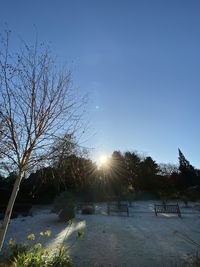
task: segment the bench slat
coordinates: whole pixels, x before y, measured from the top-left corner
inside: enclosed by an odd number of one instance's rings
[[[180,209],[178,204],[161,205],[155,204],[154,207],[155,215],[157,216],[158,213],[174,213],[178,214],[179,217],[181,217],[181,214]]]

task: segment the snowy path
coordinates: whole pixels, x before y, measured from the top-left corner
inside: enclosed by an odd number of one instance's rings
[[[175,215],[160,215],[157,217],[154,215],[152,201],[137,201],[130,210],[130,217],[115,215],[111,216],[107,216],[105,212],[105,205],[97,205],[97,214],[93,215],[82,215],[78,214],[76,219],[69,231],[68,237],[65,241],[65,245],[70,245],[76,237],[77,231],[81,229],[85,232],[85,237],[77,241],[70,251],[70,253],[77,267],[91,267],[95,266],[102,267],[112,266],[121,267],[144,267],[177,266],[186,259],[189,253],[195,253],[196,248],[185,240],[182,235],[175,231],[186,234],[200,243],[200,213],[193,208],[184,209],[181,205],[181,210],[183,214],[182,220]],[[6,240],[8,241],[11,236],[20,242],[26,239],[27,234],[34,233],[38,236],[40,232],[48,229],[52,231],[51,238],[45,239],[40,237],[40,241],[51,247],[52,251],[62,242],[67,230],[67,224],[58,222],[56,214],[49,213],[49,209],[36,210],[34,217],[29,217],[13,219],[10,224],[8,234]]]

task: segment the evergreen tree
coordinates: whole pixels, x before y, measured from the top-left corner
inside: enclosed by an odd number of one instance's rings
[[[127,151],[126,153],[125,151],[124,158],[127,171],[127,176],[129,180],[129,185],[137,191],[139,190],[138,185],[138,179],[140,172],[140,164],[141,160],[139,156],[136,152],[131,152]]]
[[[139,181],[139,187],[140,189],[145,191],[154,192],[156,189],[156,178],[159,171],[159,168],[157,163],[149,156],[150,157],[146,157],[140,164],[140,173],[138,181]]]
[[[196,185],[197,176],[196,173],[195,169],[185,157],[183,153],[182,153],[180,149],[178,149],[179,155],[179,170],[182,175],[185,188],[186,187],[188,187]]]

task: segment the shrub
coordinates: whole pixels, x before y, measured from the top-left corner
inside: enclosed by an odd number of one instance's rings
[[[73,219],[75,216],[75,200],[73,194],[69,192],[63,192],[57,197],[56,198],[54,202],[54,208],[53,210],[57,213],[58,213],[60,220],[64,220],[67,221]]]
[[[84,206],[83,204],[81,211],[82,209],[82,214],[89,214],[87,215],[91,214],[94,214],[95,212],[95,208],[94,204],[85,204]]]
[[[62,208],[58,214],[60,220],[63,221],[68,221],[74,218],[75,216],[75,207],[74,203],[69,203],[64,207]]]

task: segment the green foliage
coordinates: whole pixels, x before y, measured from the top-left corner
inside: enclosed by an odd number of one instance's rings
[[[54,255],[49,263],[48,267],[73,267],[74,265],[72,261],[68,255],[67,257],[67,249],[62,245],[59,249],[57,253],[55,254]]]
[[[70,205],[66,204],[68,205],[62,209],[58,214],[60,220],[63,221],[67,221],[73,219],[75,216],[75,210],[74,205]]]
[[[83,238],[84,234],[84,232],[80,230],[77,232],[77,237],[79,238]]]
[[[12,262],[15,264],[13,265],[17,267],[19,266],[30,267],[43,266],[47,266],[47,261],[49,254],[48,256],[48,251],[43,249],[41,245],[40,247],[37,243],[33,248],[29,249],[22,253],[19,252],[16,256]]]
[[[73,221],[69,221],[69,226],[61,244],[55,252],[53,252],[49,249],[45,247],[40,243],[32,243],[36,238],[34,234],[29,234],[26,239],[32,244],[17,244],[14,239],[10,239],[9,244],[10,249],[11,253],[9,261],[2,266],[26,267],[73,267],[74,265],[71,259],[68,255],[68,250],[73,247],[77,240],[84,236],[84,232],[80,230],[77,231],[77,235],[73,243],[67,248],[63,245],[64,241],[68,234]],[[52,231],[48,230],[43,232],[39,232],[41,237],[49,237]]]
[[[71,205],[75,203],[74,195],[70,192],[65,191],[55,198],[54,205],[54,211],[57,212],[58,212],[65,207],[67,206],[65,205]]]
[[[67,254],[66,248],[64,246],[60,247],[58,251],[56,253],[52,254],[51,254],[49,250],[45,248],[39,243],[36,243],[33,248],[30,248],[23,252],[19,252],[14,258],[12,262],[13,263],[15,267],[56,267],[54,266],[63,267],[70,267],[74,266],[71,260]]]
[[[17,244],[12,238],[9,243],[10,251],[11,249],[11,254],[9,260],[9,261],[12,265],[10,266],[21,267],[70,267],[74,266],[72,261],[68,255],[67,250],[63,244],[53,253],[48,249],[44,247],[43,247],[41,243],[36,243],[31,246],[26,244]],[[51,232],[48,230],[40,233],[40,236],[46,237],[50,236]],[[35,239],[35,234],[31,234],[26,237],[30,241],[34,241]]]
[[[63,192],[55,199],[54,206],[54,211],[58,213],[60,219],[63,220],[67,221],[74,218],[75,216],[75,200],[73,194],[69,192]]]
[[[12,260],[16,258],[18,254],[22,254],[26,252],[28,249],[28,245],[26,244],[17,244],[14,239],[10,239],[9,241],[9,245],[11,252],[11,254],[10,259]]]

